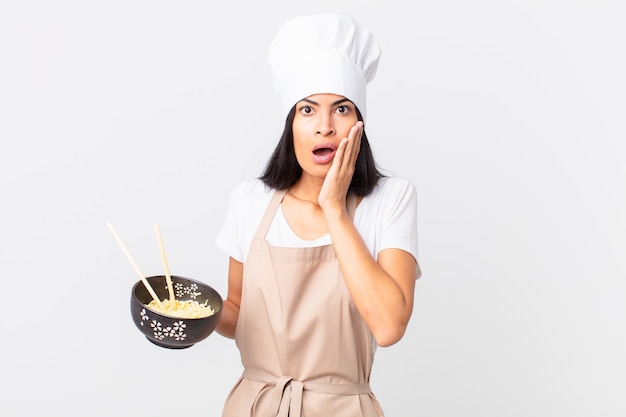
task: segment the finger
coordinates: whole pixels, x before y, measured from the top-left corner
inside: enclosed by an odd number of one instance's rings
[[[359,153],[362,134],[363,130],[363,126],[362,122],[358,122],[350,131],[348,139],[349,143],[347,148],[345,152],[347,152],[347,163],[354,165]]]
[[[349,139],[353,139],[360,138],[363,128],[363,124],[360,120],[351,128],[348,137]]]
[[[360,148],[360,142],[362,131],[363,123],[360,121],[350,128],[348,136],[340,141],[329,173],[333,172],[340,176],[350,175],[354,171],[354,167]]]

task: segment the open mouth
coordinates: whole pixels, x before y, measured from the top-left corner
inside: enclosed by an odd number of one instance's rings
[[[328,147],[324,147],[322,148],[316,149],[313,151],[316,156],[322,157],[326,156],[334,152],[334,149]]]
[[[313,149],[313,159],[316,163],[321,164],[326,164],[330,162],[333,158],[336,152],[336,148],[331,144],[320,144]]]

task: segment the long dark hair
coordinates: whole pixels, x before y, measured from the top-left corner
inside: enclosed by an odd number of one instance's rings
[[[284,131],[265,168],[263,173],[259,178],[268,186],[277,189],[287,189],[294,185],[301,176],[302,170],[296,158],[293,143],[293,123],[295,116],[295,105],[287,115]],[[366,196],[372,192],[379,179],[384,176],[379,170],[375,163],[370,145],[364,129],[363,130],[359,152],[349,190],[360,196]],[[358,120],[363,120],[360,112],[357,108]]]

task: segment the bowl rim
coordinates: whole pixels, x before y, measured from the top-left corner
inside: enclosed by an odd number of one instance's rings
[[[194,317],[190,318],[173,316],[161,313],[149,307],[138,299],[135,292],[140,285],[143,286],[143,282],[139,279],[132,287],[131,293],[133,300],[152,313],[169,319],[178,320],[201,321],[215,316],[222,310],[224,301],[220,293],[210,285],[204,282],[179,275],[170,275],[171,279],[177,278],[186,280],[196,284],[199,284],[206,287],[218,297],[219,301],[219,309],[211,305],[214,311],[212,315],[201,317]],[[166,278],[166,275],[153,275],[145,277],[148,281],[152,278]],[[182,301],[188,301],[187,299]]]

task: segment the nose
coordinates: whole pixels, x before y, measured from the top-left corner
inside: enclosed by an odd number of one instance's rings
[[[331,115],[321,113],[318,119],[317,134],[324,136],[332,135],[335,131]]]

